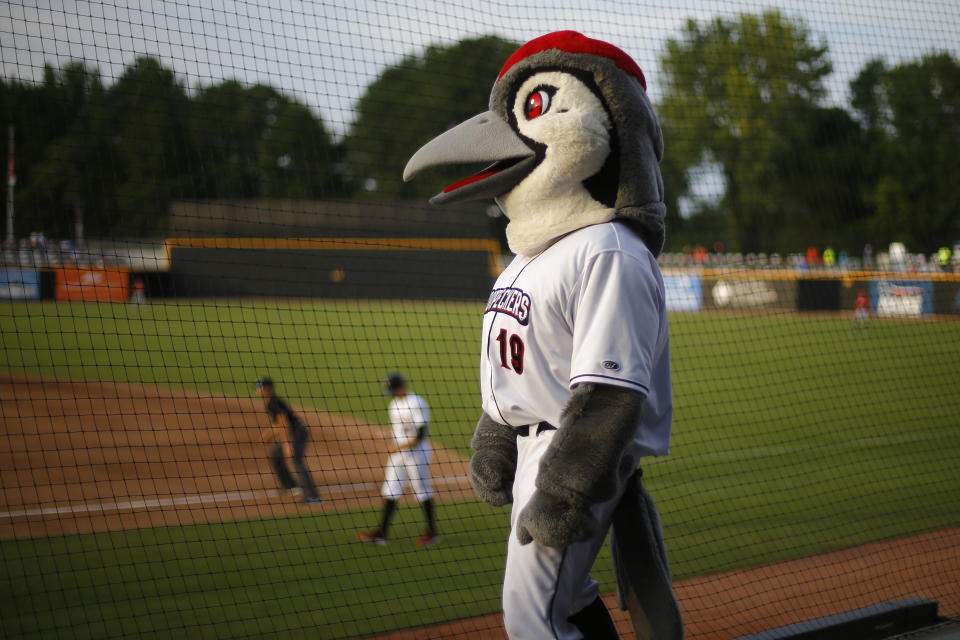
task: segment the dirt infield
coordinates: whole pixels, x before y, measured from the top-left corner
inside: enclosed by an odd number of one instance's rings
[[[386,427],[354,421],[342,415],[296,409],[312,430],[306,458],[325,503],[317,506],[303,504],[294,496],[280,496],[259,437],[268,420],[261,400],[189,392],[149,385],[18,378],[0,374],[0,538],[41,536],[271,516],[303,510],[336,510],[377,505],[387,453]],[[467,462],[462,456],[434,444],[433,472],[438,500],[473,495],[467,476]]]
[[[0,539],[264,517],[310,510],[330,511],[379,505],[378,491],[387,449],[386,428],[336,414],[299,410],[314,435],[307,457],[325,501],[321,506],[307,506],[292,496],[279,496],[258,437],[266,419],[260,400],[194,393],[139,384],[100,383],[0,376]],[[722,640],[895,599],[921,597],[939,600],[941,615],[960,616],[960,528],[956,528],[768,566],[681,581],[675,585],[690,638]],[[391,640],[506,638],[499,615],[390,635]],[[435,445],[434,473],[438,499],[472,498],[465,458]],[[623,638],[632,638],[627,619],[607,596]]]

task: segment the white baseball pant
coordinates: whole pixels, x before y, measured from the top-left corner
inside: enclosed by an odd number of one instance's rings
[[[508,544],[503,594],[504,624],[511,640],[577,640],[582,638],[580,631],[566,619],[593,602],[598,595],[598,583],[590,577],[590,570],[602,545],[610,525],[612,514],[622,496],[618,495],[607,502],[595,505],[591,509],[599,524],[598,532],[592,539],[560,548],[546,547],[535,541],[522,546],[516,537],[516,526],[519,514],[533,496],[540,461],[557,431],[552,429],[538,433],[532,427],[529,435],[518,437],[518,461],[513,490],[514,501],[511,516],[511,529]]]
[[[430,484],[429,466],[431,455],[431,449],[426,447],[417,447],[393,453],[388,460],[385,472],[385,479],[381,492],[382,498],[396,500],[400,498],[409,484],[419,503],[431,498],[433,494]]]

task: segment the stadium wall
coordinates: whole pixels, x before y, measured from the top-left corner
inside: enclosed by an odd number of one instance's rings
[[[499,245],[492,240],[431,238],[237,239],[171,239],[168,243],[170,254],[170,289],[181,297],[235,297],[258,296],[341,298],[486,299],[498,271]]]
[[[497,241],[467,238],[324,238],[302,239],[254,238],[179,238],[166,241],[166,271],[122,267],[123,282],[118,281],[115,266],[71,268],[75,299],[116,300],[125,298],[141,282],[147,298],[239,297],[393,298],[485,300],[503,262]],[[882,316],[960,315],[960,274],[934,273],[868,272],[803,273],[787,270],[726,270],[667,268],[663,271],[670,311],[726,310],[811,311],[850,311],[860,290],[869,294],[872,310]],[[64,299],[62,284],[67,267],[0,268],[0,300]],[[82,281],[89,281],[87,292],[77,291]]]

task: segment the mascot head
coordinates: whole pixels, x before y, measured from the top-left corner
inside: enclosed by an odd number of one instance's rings
[[[403,172],[405,181],[426,168],[445,164],[492,163],[478,173],[450,185],[430,200],[438,205],[493,197],[510,221],[506,233],[512,252],[533,256],[557,238],[582,227],[620,218],[631,221],[655,256],[663,249],[665,208],[659,164],[663,150],[662,133],[646,92],[645,76],[635,62],[619,48],[569,30],[544,35],[521,46],[505,63],[491,91],[489,109],[432,139],[412,156]]]

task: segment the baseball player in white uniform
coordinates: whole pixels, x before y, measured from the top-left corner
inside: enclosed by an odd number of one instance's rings
[[[393,397],[388,407],[388,414],[393,433],[393,443],[385,471],[385,478],[381,491],[384,502],[379,528],[358,534],[360,540],[386,546],[389,526],[398,501],[409,485],[423,509],[427,525],[425,531],[416,541],[417,546],[429,546],[439,541],[436,530],[429,468],[432,451],[429,441],[430,412],[426,400],[407,390],[407,381],[401,373],[390,373],[385,382],[385,391]]]

